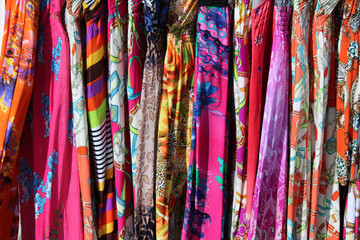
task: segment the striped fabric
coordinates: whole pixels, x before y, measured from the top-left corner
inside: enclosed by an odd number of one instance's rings
[[[113,153],[111,134],[110,115],[107,98],[107,87],[106,82],[107,76],[106,71],[107,67],[106,48],[107,41],[106,33],[107,29],[106,10],[106,1],[96,1],[91,7],[84,2],[84,8],[86,27],[86,72],[87,94],[88,118],[89,124],[90,146],[90,155],[96,188],[96,193],[98,208],[98,235],[100,239],[112,239],[117,230],[115,205],[114,184]]]

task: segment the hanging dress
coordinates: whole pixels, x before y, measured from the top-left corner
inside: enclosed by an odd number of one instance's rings
[[[261,1],[257,0],[261,3],[257,5],[253,3],[251,15],[252,52],[251,61],[251,76],[249,86],[249,111],[248,134],[247,149],[248,147],[247,166],[247,186],[246,221],[248,225],[251,218],[252,205],[255,183],[258,157],[260,140],[261,126],[267,82],[269,73],[269,69],[271,49],[272,17],[272,0],[265,0]]]
[[[290,239],[296,238],[301,239],[308,239],[309,213],[310,203],[311,159],[309,101],[309,57],[308,55],[309,49],[308,45],[310,32],[310,12],[311,0],[295,0],[293,7],[291,43],[291,74],[292,84],[291,97],[292,111],[290,114],[291,123],[290,138],[290,152],[289,175],[288,205],[287,210],[287,238]]]
[[[250,226],[248,239],[275,239],[280,240],[285,238],[286,232],[287,179],[288,143],[288,96],[290,77],[290,68],[289,64],[290,48],[289,20],[291,16],[291,1],[279,0],[275,2],[273,45],[272,43],[270,68],[266,94],[266,98],[262,128],[258,167],[253,202]]]
[[[113,148],[114,166],[115,186],[118,232],[119,239],[130,239],[133,234],[132,200],[133,196],[132,191],[132,173],[130,153],[129,149],[130,145],[129,138],[129,127],[127,124],[127,117],[128,113],[127,108],[126,94],[127,76],[127,38],[127,0],[108,0],[108,48],[109,76],[107,84],[110,110],[111,114],[111,124]]]
[[[311,189],[310,218],[309,239],[330,238],[328,237],[338,238],[340,227],[340,215],[335,212],[340,211],[339,206],[339,201],[338,182],[335,178],[335,164],[336,138],[334,124],[334,101],[328,97],[332,97],[335,90],[334,73],[334,66],[331,62],[335,60],[332,56],[331,48],[334,48],[333,27],[333,17],[332,12],[339,1],[315,1],[312,19],[312,26],[310,46],[310,105],[311,139],[312,160],[311,178],[312,176]]]
[[[8,0],[1,2],[0,22],[2,23],[0,27],[2,42],[1,40],[0,65],[1,69],[0,76],[0,226],[0,236],[5,239],[9,239],[11,235],[16,237],[16,232],[11,233],[13,221],[15,210],[16,199],[18,194],[18,182],[17,178],[19,163],[19,148],[23,127],[33,88],[34,77],[35,55],[38,31],[39,13],[39,9],[40,5],[38,1],[20,1]]]
[[[136,144],[136,161],[135,176],[133,180],[135,185],[134,212],[134,239],[156,239],[155,226],[155,178],[157,138],[157,130],[159,115],[159,107],[164,61],[166,46],[166,25],[168,5],[168,0],[162,0],[160,1],[144,1],[144,12],[146,27],[146,41],[147,45],[146,50],[146,57],[144,65],[141,96],[137,119],[138,123],[138,138]]]
[[[127,89],[128,111],[129,118],[130,140],[131,161],[132,167],[132,174],[133,198],[135,198],[135,174],[137,153],[136,148],[138,128],[138,112],[140,103],[143,75],[143,69],[146,50],[145,29],[143,11],[144,10],[142,1],[136,0],[128,0],[128,25],[127,32],[128,30],[127,42],[128,54],[127,61],[128,59],[127,78]]]
[[[38,46],[35,69],[35,76],[34,89],[24,129],[21,150],[19,180],[21,223],[22,238],[35,239],[43,239],[47,238],[60,239],[83,239],[83,231],[81,213],[79,177],[78,166],[73,129],[73,110],[71,102],[70,67],[70,51],[68,39],[62,20],[63,1],[53,1],[49,3],[43,1],[40,7],[40,22],[37,47]]]
[[[191,152],[187,187],[185,213],[182,235],[182,239],[222,239],[225,228],[225,223],[227,219],[223,217],[226,211],[227,189],[228,149],[228,133],[230,124],[227,118],[228,102],[228,89],[230,42],[230,20],[229,7],[226,1],[200,1],[199,6],[197,24],[197,43],[195,53],[194,101]]]
[[[114,183],[113,150],[112,143],[111,122],[107,94],[107,69],[108,65],[106,55],[107,33],[107,2],[102,0],[95,1],[87,1],[83,2],[84,13],[86,33],[86,38],[84,42],[86,46],[85,54],[86,58],[85,73],[86,85],[86,102],[88,110],[90,158],[92,165],[92,171],[95,184],[97,207],[97,217],[98,239],[112,239],[117,236],[116,209],[116,196]]]
[[[171,239],[171,231],[169,234],[169,222],[171,218],[178,219],[184,216],[174,216],[173,211],[176,203],[182,196],[186,189],[187,173],[187,168],[190,156],[191,131],[192,127],[193,82],[195,62],[194,50],[195,40],[195,30],[197,7],[197,0],[172,0],[170,4],[168,18],[167,50],[165,55],[164,68],[159,114],[157,159],[156,166],[156,239]]]
[[[76,0],[75,1],[67,0],[67,3],[65,11],[65,20],[67,32],[69,38],[70,50],[70,63],[71,85],[72,96],[73,118],[73,129],[75,136],[75,142],[77,154],[81,195],[82,211],[83,223],[84,239],[97,239],[96,226],[94,222],[95,202],[94,195],[92,191],[89,152],[89,145],[87,113],[85,90],[84,81],[82,51],[80,29],[79,13],[82,1]]]
[[[250,51],[250,28],[251,0],[235,0],[234,18],[233,49],[234,53],[233,57],[234,77],[234,81],[233,85],[234,91],[235,115],[236,127],[236,158],[233,188],[233,198],[231,216],[231,233],[230,239],[244,239],[247,232],[247,228],[245,220],[246,204],[246,160],[247,162],[245,147],[246,149],[247,129],[248,91],[248,86],[250,75],[250,63],[249,59]]]
[[[360,92],[359,77],[359,39],[360,41],[359,25],[360,1],[350,1],[348,0],[344,2],[343,11],[343,19],[340,32],[340,37],[338,49],[339,55],[339,60],[337,72],[337,97],[336,101],[337,115],[337,157],[336,161],[337,167],[337,172],[340,184],[344,186],[348,184],[348,192],[346,202],[344,225],[344,231],[343,235],[344,239],[358,239],[360,234],[359,231],[360,193],[359,189],[360,185],[360,181],[358,178],[359,171],[358,146],[358,134],[360,110],[360,100],[359,96]]]

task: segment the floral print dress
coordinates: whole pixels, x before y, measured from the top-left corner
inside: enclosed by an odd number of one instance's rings
[[[42,2],[40,9],[40,19],[38,39],[38,48],[36,59],[34,90],[24,129],[22,151],[20,160],[19,183],[20,196],[19,197],[21,218],[27,221],[21,221],[21,228],[22,236],[34,239],[54,238],[59,239],[83,239],[83,233],[80,202],[80,191],[78,166],[73,129],[73,110],[71,102],[70,67],[70,47],[66,32],[61,20],[64,5],[63,1]]]

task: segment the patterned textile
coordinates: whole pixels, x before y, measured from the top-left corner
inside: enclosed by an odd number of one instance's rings
[[[0,76],[0,226],[0,235],[5,239],[9,239],[11,235],[16,236],[16,232],[11,232],[13,222],[17,193],[17,180],[19,161],[19,157],[18,153],[22,131],[33,88],[35,65],[35,55],[37,39],[39,15],[39,9],[40,5],[38,1],[20,1],[8,0],[2,3],[2,10],[5,14],[1,16],[3,24],[1,30],[2,37],[0,57],[0,65],[1,69]]]
[[[132,188],[132,170],[129,147],[130,143],[129,134],[129,128],[126,117],[127,115],[126,87],[127,83],[127,42],[126,38],[127,34],[127,0],[110,0],[108,3],[109,14],[108,19],[108,46],[109,68],[108,89],[109,103],[111,115],[111,126],[113,142],[114,168],[116,201],[117,212],[118,232],[119,239],[131,239],[133,234],[132,199],[133,199]]]
[[[96,190],[97,205],[98,237],[101,239],[112,239],[117,230],[116,215],[116,194],[114,191],[114,178],[113,155],[110,112],[109,111],[107,95],[107,74],[106,45],[107,37],[106,32],[107,28],[106,11],[106,2],[101,0],[89,6],[83,1],[86,26],[86,80],[87,86],[86,93],[86,101],[88,109],[88,113],[90,149],[90,157],[92,164],[92,170],[95,182]]]
[[[248,237],[250,239],[276,239],[280,240],[285,238],[286,230],[286,214],[287,172],[288,150],[288,93],[289,89],[288,85],[290,81],[289,62],[290,49],[289,22],[292,8],[286,5],[290,5],[290,0],[275,6],[275,11],[274,24],[275,28],[274,32],[269,76],[264,111],[258,166],[250,226]]]
[[[222,239],[225,228],[223,215],[225,212],[227,187],[228,153],[228,133],[230,124],[227,118],[228,98],[228,86],[230,43],[230,22],[229,7],[201,6],[198,11],[197,30],[197,47],[196,45],[194,99],[191,152],[189,167],[186,202],[182,239]]]
[[[251,9],[251,0],[235,0],[234,19],[234,31],[233,35],[234,55],[234,82],[233,86],[234,88],[236,132],[236,153],[233,189],[233,199],[231,217],[231,239],[244,239],[247,232],[247,228],[245,220],[246,204],[246,153],[245,149],[246,145],[247,131],[248,86],[250,75],[250,64],[249,59],[250,51],[249,47],[250,33],[249,29]]]
[[[337,115],[337,171],[339,182],[343,185],[348,185],[348,190],[345,213],[343,239],[358,239],[360,236],[359,228],[360,196],[360,181],[358,177],[359,172],[358,143],[358,135],[360,111],[360,90],[358,82],[359,80],[359,41],[360,1],[351,1],[347,0],[344,4],[343,9],[343,19],[340,32],[339,49],[338,47],[339,59],[337,74],[337,99],[336,103]]]
[[[287,221],[287,238],[290,239],[296,238],[301,239],[308,239],[309,216],[310,204],[311,159],[309,101],[309,66],[308,45],[310,30],[310,12],[311,0],[295,0],[292,21],[291,48],[291,74],[292,84],[291,97],[292,111],[290,115],[291,122],[290,141],[289,185],[288,196]]]
[[[40,22],[37,45],[38,49],[36,58],[34,90],[24,129],[19,174],[18,178],[20,195],[19,195],[21,218],[25,220],[21,222],[21,230],[22,236],[31,239],[43,239],[47,238],[60,239],[83,239],[83,232],[81,212],[78,164],[73,129],[73,110],[71,102],[70,67],[70,47],[66,33],[62,23],[62,17],[63,1],[53,1],[49,3],[43,1],[40,7]]]
[[[95,211],[95,199],[92,191],[90,166],[89,151],[89,142],[88,131],[87,112],[85,90],[83,82],[83,65],[80,30],[80,22],[78,15],[80,8],[80,1],[75,1],[67,0],[67,3],[65,11],[65,20],[67,33],[69,37],[70,50],[70,63],[71,85],[72,96],[73,118],[74,122],[73,127],[73,131],[75,135],[79,173],[79,177],[81,193],[84,239],[96,239],[97,236],[93,213]]]
[[[340,224],[339,220],[340,216],[335,212],[339,210],[339,201],[338,182],[335,178],[335,151],[334,144],[337,140],[334,136],[334,124],[330,125],[335,119],[333,102],[328,104],[332,109],[327,110],[329,96],[327,92],[332,92],[336,89],[333,81],[330,89],[330,78],[334,78],[334,66],[331,66],[332,57],[331,48],[334,48],[332,21],[332,13],[338,1],[316,1],[315,5],[314,14],[312,18],[312,36],[310,43],[310,108],[311,134],[311,156],[312,164],[311,175],[312,179],[311,184],[311,193],[309,233],[309,239],[327,238],[331,237],[335,238],[339,237]],[[327,222],[326,227],[320,226]]]
[[[127,44],[128,52],[127,87],[128,109],[129,121],[131,154],[132,174],[133,174],[132,178],[135,179],[135,174],[137,154],[136,148],[138,128],[138,112],[140,103],[141,95],[144,62],[146,51],[146,42],[144,32],[144,27],[143,4],[141,0],[128,0],[128,29]],[[135,187],[134,180],[133,182],[133,188]],[[135,193],[135,188],[133,191],[133,196]]]
[[[157,131],[159,115],[159,106],[161,90],[161,83],[163,75],[164,60],[166,47],[166,33],[165,29],[167,17],[168,4],[168,0],[161,1],[145,1],[144,12],[147,33],[146,40],[147,45],[146,52],[146,57],[143,70],[143,78],[141,94],[137,119],[138,123],[138,138],[136,144],[136,164],[134,182],[135,186],[134,213],[134,239],[155,239],[155,195],[155,179],[157,147]]]
[[[163,79],[159,113],[158,138],[157,163],[156,170],[156,239],[169,239],[169,218],[182,219],[183,215],[174,217],[173,210],[178,200],[183,194],[186,187],[187,177],[187,170],[190,157],[191,132],[193,97],[194,57],[195,30],[197,7],[197,0],[173,0],[170,4],[168,20],[169,32],[167,36],[167,50],[164,62],[164,75]]]
[[[249,90],[249,109],[248,136],[247,147],[248,151],[247,162],[247,188],[246,217],[246,224],[249,224],[251,217],[252,206],[255,183],[260,140],[261,126],[267,82],[269,71],[270,58],[271,52],[267,49],[271,49],[271,28],[272,7],[271,0],[263,0],[257,7],[252,9],[251,16],[252,51],[251,62],[252,60],[251,70],[251,74]]]

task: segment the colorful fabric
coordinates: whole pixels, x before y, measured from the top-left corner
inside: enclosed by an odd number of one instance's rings
[[[89,6],[84,1],[84,14],[86,25],[86,76],[87,90],[86,101],[88,109],[88,113],[90,149],[90,157],[92,164],[92,170],[94,177],[96,189],[97,206],[98,236],[101,239],[112,239],[117,232],[116,213],[116,194],[114,191],[114,172],[111,121],[107,96],[107,68],[106,49],[107,37],[106,32],[107,28],[106,9],[106,1],[98,1]]]
[[[2,2],[4,14],[0,13],[3,24],[1,30],[2,37],[0,57],[0,65],[1,69],[0,76],[0,223],[2,227],[0,229],[0,235],[5,239],[10,239],[11,235],[16,236],[16,232],[11,232],[14,216],[16,200],[18,191],[17,188],[17,181],[19,162],[19,156],[18,152],[27,109],[30,101],[34,82],[35,60],[35,55],[38,31],[39,11],[40,5],[38,1],[18,1],[8,0]]]
[[[84,239],[97,239],[96,228],[94,221],[95,201],[91,184],[91,168],[89,156],[89,144],[88,129],[86,100],[83,75],[83,65],[81,41],[80,28],[80,21],[78,17],[80,6],[79,1],[74,1],[68,0],[65,11],[65,20],[67,33],[69,37],[70,50],[70,66],[71,86],[72,96],[73,118],[73,131],[75,135],[75,144],[76,148],[79,172],[79,178],[81,193],[82,212],[83,222]]]
[[[169,239],[169,220],[172,218],[176,219],[183,218],[183,216],[174,216],[173,211],[176,203],[182,196],[185,191],[187,178],[187,171],[190,155],[192,113],[193,99],[193,82],[195,62],[194,57],[195,29],[197,8],[197,0],[191,0],[187,1],[179,0],[170,1],[168,20],[169,31],[167,37],[167,49],[164,62],[164,70],[160,103],[158,131],[158,141],[156,171],[156,239]]]
[[[182,239],[222,239],[225,227],[223,215],[225,211],[227,189],[228,149],[228,141],[229,121],[227,121],[229,60],[230,50],[230,22],[229,7],[201,6],[198,11],[197,28],[197,39],[195,63],[195,75],[193,119],[193,124],[191,150],[188,179],[184,222]]]
[[[139,0],[128,0],[128,29],[127,44],[128,52],[127,87],[128,109],[129,120],[130,136],[131,159],[132,169],[132,178],[135,179],[135,174],[137,154],[136,148],[138,128],[138,112],[140,103],[141,95],[144,62],[146,50],[146,42],[144,32],[143,2]],[[133,195],[135,195],[135,184],[133,180]]]
[[[129,134],[129,127],[126,123],[127,109],[126,93],[127,77],[127,25],[127,1],[110,0],[108,3],[108,46],[109,68],[109,76],[107,84],[108,89],[109,103],[111,115],[111,124],[113,148],[114,168],[115,182],[116,204],[117,213],[118,233],[119,239],[130,239],[133,235],[133,228],[132,203],[133,197],[132,190],[132,170],[129,147],[130,143]]]
[[[267,83],[269,72],[271,42],[271,29],[272,5],[271,0],[263,0],[257,7],[252,9],[251,16],[252,52],[251,59],[252,63],[251,68],[251,74],[249,90],[249,112],[248,135],[248,139],[247,146],[248,150],[247,163],[247,185],[246,220],[246,224],[249,224],[251,217],[252,206],[255,183],[259,149],[262,117]]]
[[[233,36],[234,56],[233,60],[234,72],[234,82],[233,86],[234,90],[235,117],[236,125],[236,153],[233,189],[233,199],[231,217],[231,239],[244,239],[247,232],[247,228],[245,219],[246,205],[246,160],[247,162],[246,153],[247,126],[248,94],[248,86],[250,75],[250,63],[249,59],[250,51],[249,47],[250,43],[250,28],[251,0],[235,0],[234,19],[234,31]]]
[[[163,76],[164,62],[166,44],[165,40],[166,34],[165,28],[167,19],[168,1],[145,1],[144,12],[147,33],[146,40],[147,45],[146,52],[146,57],[143,70],[143,78],[140,103],[138,113],[138,138],[136,144],[137,152],[135,174],[134,182],[135,186],[134,211],[134,239],[156,239],[155,226],[155,179],[156,157],[157,153],[156,149],[157,141],[157,131],[159,115],[159,106],[161,90],[161,84]]]
[[[301,239],[308,239],[308,234],[310,201],[311,161],[310,123],[309,108],[309,85],[310,81],[309,72],[309,58],[308,53],[309,49],[308,45],[310,30],[310,14],[311,0],[295,0],[292,21],[291,48],[291,74],[292,84],[291,97],[292,111],[290,115],[291,120],[290,143],[289,183],[287,217],[287,238],[290,239],[296,238]]]
[[[337,117],[337,157],[336,162],[339,181],[343,185],[348,185],[348,190],[345,213],[343,239],[358,239],[360,235],[359,230],[360,194],[359,190],[360,184],[358,177],[359,172],[358,145],[358,136],[360,109],[360,97],[359,99],[360,90],[358,82],[359,76],[359,27],[358,20],[359,22],[360,1],[345,1],[344,6],[343,21],[341,26],[339,46],[338,50],[339,56],[339,60],[337,72],[337,97],[336,101]]]
[[[19,197],[21,214],[21,232],[23,237],[34,239],[43,239],[47,238],[60,239],[83,239],[83,233],[80,198],[79,174],[73,127],[73,110],[71,102],[70,67],[70,48],[66,32],[62,24],[62,17],[63,1],[53,1],[50,3],[42,2],[40,9],[40,21],[37,57],[36,57],[34,90],[24,129],[23,137],[22,152],[20,160],[20,169],[18,177],[20,193]]]
[[[334,173],[335,157],[330,155],[335,152],[334,144],[335,139],[330,132],[330,139],[326,138],[327,130],[334,130],[331,124],[327,129],[328,120],[333,121],[335,116],[332,107],[331,112],[326,113],[328,104],[328,91],[334,92],[329,87],[330,78],[333,73],[331,66],[332,55],[331,50],[333,43],[332,13],[338,1],[316,1],[314,8],[314,15],[312,18],[312,37],[310,43],[310,64],[311,68],[310,77],[310,103],[311,139],[311,148],[312,152],[311,165],[311,194],[309,232],[309,239],[331,238],[339,238],[339,215],[332,214],[334,210],[339,211],[339,199],[338,184],[336,179],[334,179]],[[325,228],[319,224],[328,223]],[[332,152],[326,155],[325,151]],[[331,214],[332,218],[328,219]],[[333,104],[328,105],[333,107]]]
[[[292,10],[290,1],[275,1],[274,32],[269,75],[261,136],[259,159],[250,225],[248,239],[276,239],[280,240],[285,238],[286,230],[286,200],[287,186],[288,136],[288,93],[289,89],[288,85],[290,81],[289,62],[290,49],[289,22]]]

